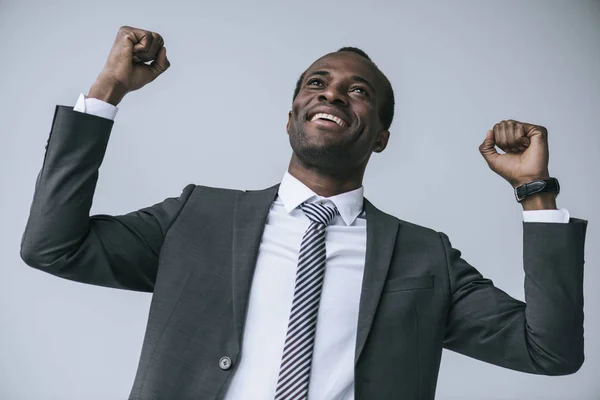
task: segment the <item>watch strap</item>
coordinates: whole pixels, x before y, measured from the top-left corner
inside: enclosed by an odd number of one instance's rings
[[[531,182],[518,186],[515,190],[515,196],[518,202],[522,202],[526,198],[532,195],[545,192],[550,192],[555,193],[556,197],[560,192],[560,186],[558,180],[552,177],[546,180],[539,180]]]

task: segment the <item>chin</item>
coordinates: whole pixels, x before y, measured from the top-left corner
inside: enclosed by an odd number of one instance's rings
[[[327,173],[338,175],[349,168],[348,162],[350,158],[348,151],[345,151],[344,147],[337,144],[319,142],[319,144],[309,140],[298,143],[291,142],[292,148],[297,158],[307,167],[314,168]]]

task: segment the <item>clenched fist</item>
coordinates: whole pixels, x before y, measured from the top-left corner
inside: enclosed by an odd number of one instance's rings
[[[514,187],[537,180],[549,178],[548,166],[549,156],[547,131],[545,127],[508,119],[497,124],[488,132],[484,142],[480,145],[479,150],[491,169],[505,179]],[[496,146],[506,153],[501,155],[495,150]]]
[[[108,57],[106,64],[88,93],[88,97],[100,99],[116,106],[128,92],[138,90],[155,79],[170,67],[170,63],[167,58],[163,38],[157,33],[123,25],[119,30]],[[150,65],[145,63],[151,61]]]

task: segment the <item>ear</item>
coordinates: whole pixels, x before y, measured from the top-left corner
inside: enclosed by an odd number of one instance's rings
[[[288,121],[286,125],[286,131],[289,132],[290,125],[292,116],[292,112],[291,109],[288,113]]]
[[[375,142],[374,141],[373,151],[377,153],[379,153],[383,151],[387,146],[388,140],[389,140],[390,132],[387,130],[385,130],[380,132]]]

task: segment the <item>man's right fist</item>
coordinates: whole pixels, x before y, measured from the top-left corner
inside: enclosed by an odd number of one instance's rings
[[[163,38],[157,33],[127,26],[120,28],[108,57],[106,64],[88,93],[88,97],[100,99],[116,106],[128,92],[138,90],[155,79],[170,67],[170,63],[167,58]],[[144,63],[152,61],[149,65]]]

